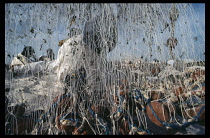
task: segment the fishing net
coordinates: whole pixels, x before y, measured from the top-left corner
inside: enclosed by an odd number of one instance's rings
[[[91,134],[100,135],[109,134],[113,135],[128,134],[179,134],[181,130],[194,123],[201,124],[205,121],[205,108],[205,29],[204,22],[192,4],[180,3],[165,4],[161,3],[139,3],[131,4],[127,3],[115,4],[81,3],[77,4],[27,3],[6,3],[5,8],[5,129],[5,134],[9,135],[18,134],[45,134],[49,135],[68,134]],[[10,65],[14,58],[28,46],[32,47],[35,52],[29,63],[21,65]]]

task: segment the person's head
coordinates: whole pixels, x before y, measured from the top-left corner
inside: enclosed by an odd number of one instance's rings
[[[50,48],[48,48],[47,51],[47,57],[51,59],[49,60],[54,60],[55,59],[53,50]]]
[[[22,52],[20,53],[23,55],[28,58],[32,57],[32,54],[33,56],[35,52],[34,49],[30,46],[25,46]]]
[[[83,41],[97,53],[99,54],[104,53],[106,54],[114,49],[116,45],[118,37],[117,34],[117,27],[116,18],[112,12],[111,8],[106,6],[104,10],[103,10],[101,14],[91,19],[85,23],[83,34]]]

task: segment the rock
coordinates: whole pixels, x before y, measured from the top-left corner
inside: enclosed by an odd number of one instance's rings
[[[168,101],[173,102],[177,102],[178,100],[177,96],[173,93],[171,93],[170,96],[170,98],[168,98]]]
[[[167,63],[168,65],[173,66],[173,65],[175,61],[173,60],[168,60]]]
[[[8,109],[8,105],[10,101],[9,100],[5,95],[5,116],[9,113],[7,107]]]
[[[190,92],[185,92],[187,93],[182,93],[180,96],[185,99],[189,98],[191,94]]]
[[[202,86],[202,90],[205,94],[205,86]]]
[[[21,135],[25,134],[26,129],[28,133],[31,129],[34,129],[30,127],[32,126],[28,124],[34,124],[34,122],[33,118],[17,118],[17,124],[13,126],[15,128],[10,130],[12,131],[7,133],[10,134],[17,135]],[[11,122],[16,121],[12,119]],[[12,126],[11,127],[12,129]]]
[[[123,118],[119,120],[120,124],[119,122],[119,135],[147,135],[149,134],[145,131],[140,130],[136,125],[132,125],[132,123],[129,124],[128,120],[124,118]]]
[[[173,88],[173,94],[174,92],[176,96],[179,96],[184,93],[185,89],[184,90],[183,86],[175,86],[174,90]]]
[[[7,134],[12,135],[10,134],[17,135],[21,135],[29,133],[31,133],[31,132],[34,128],[37,122],[39,117],[44,113],[44,110],[36,110],[38,111],[31,112],[30,115],[26,116],[23,116],[15,117],[11,115],[6,119],[10,122],[8,126],[4,128],[6,128],[6,130]],[[13,123],[16,122],[18,124],[14,124]],[[13,126],[9,126],[11,125],[12,125],[12,124],[14,125]]]
[[[124,135],[128,135],[130,131],[129,126],[129,124],[127,120],[123,119],[120,121],[119,128],[119,130],[120,134]]]
[[[162,80],[166,78],[171,75],[174,76],[178,76],[176,75],[182,76],[183,74],[183,73],[175,69],[174,67],[170,66],[166,66],[165,69],[162,70],[158,75],[159,79]]]
[[[7,107],[8,111],[9,112],[10,112],[15,115],[18,116],[22,116],[25,112],[25,105],[21,105],[17,104],[18,105],[12,106]]]
[[[10,88],[5,88],[5,92],[8,93],[10,90]]]
[[[60,117],[62,117],[62,115],[58,115],[55,120],[56,124],[56,126],[60,131],[64,131],[68,134],[72,134],[72,132],[73,132],[75,128],[76,122],[74,122],[70,120],[60,120]]]
[[[190,95],[195,95],[199,97],[201,97],[205,95],[205,92],[204,92],[200,90],[196,90],[196,91],[189,92],[192,94]]]
[[[197,78],[201,78],[200,77],[205,75],[205,70],[195,70],[195,71],[191,73],[191,76],[192,80],[197,81],[199,79]]]
[[[94,133],[86,121],[81,127],[75,127],[74,131],[71,133],[74,135],[94,135]]]
[[[205,95],[200,98],[205,101]]]
[[[205,66],[194,66],[190,67],[186,67],[184,72],[187,73],[191,73],[195,71],[196,70],[200,70],[205,71]]]
[[[151,74],[154,76],[156,76],[161,72],[160,67],[156,66],[157,67],[153,67],[151,70]]]

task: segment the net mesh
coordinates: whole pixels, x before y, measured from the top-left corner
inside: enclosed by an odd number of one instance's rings
[[[204,20],[200,20],[198,13],[191,4],[185,3],[162,4],[156,3],[152,4],[144,3],[128,4],[130,3],[112,4],[81,3],[77,4],[51,4],[7,3],[5,7],[5,118],[5,134],[84,134],[112,134],[116,135],[123,134],[178,134],[178,131],[169,132],[163,122],[179,125],[183,123],[187,118],[189,123],[205,103],[205,31]],[[35,54],[31,63],[20,66],[10,66],[13,59],[28,46],[33,47]],[[53,55],[55,59],[40,61],[40,57],[45,58]],[[171,67],[168,61],[175,61]],[[154,109],[157,115],[153,113]]]

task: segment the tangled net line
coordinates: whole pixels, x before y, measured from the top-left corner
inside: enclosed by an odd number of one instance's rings
[[[205,84],[205,77],[199,77],[196,81],[186,82],[191,77],[187,74],[169,75],[161,75],[168,73],[159,71],[167,67],[165,59],[179,59],[181,62],[183,57],[195,57],[201,59],[195,51],[195,47],[200,47],[200,51],[204,51],[201,41],[197,41],[198,38],[194,36],[190,23],[186,23],[185,18],[195,14],[190,4],[144,4],[34,4],[30,5],[26,4],[7,4],[6,7],[6,41],[6,52],[5,56],[10,52],[16,53],[18,48],[13,49],[12,45],[20,46],[24,42],[34,46],[35,51],[41,51],[43,54],[43,46],[49,47],[56,51],[60,48],[56,45],[62,39],[62,45],[67,44],[69,37],[81,35],[81,42],[85,49],[80,51],[82,52],[82,57],[74,58],[75,62],[69,62],[74,68],[67,72],[57,80],[61,82],[62,90],[52,93],[54,87],[50,78],[48,80],[50,87],[47,92],[48,97],[40,98],[38,91],[36,97],[31,101],[20,107],[6,107],[5,122],[6,134],[72,134],[76,135],[87,134],[93,134],[98,135],[111,134],[115,135],[124,134],[153,134],[153,128],[151,126],[151,120],[160,130],[167,131],[172,129],[177,130],[181,130],[198,121],[201,114],[205,108],[205,100],[203,100],[203,93],[199,95],[192,94],[187,97],[177,96],[176,90],[177,86],[188,95],[188,91],[194,90],[196,85],[200,90]],[[9,101],[23,103],[16,99],[16,95],[10,92],[6,97],[9,99],[4,102],[8,105]],[[28,115],[18,115],[25,111],[26,106],[28,111],[34,111],[34,109],[45,109],[33,112]],[[176,69],[182,72],[187,68],[180,63]],[[202,29],[198,29],[198,32],[202,37],[198,39],[205,39]],[[18,82],[12,77],[10,82],[18,86]],[[25,118],[29,119],[27,123],[19,124]],[[44,76],[53,73],[46,69]],[[154,60],[162,61],[154,64],[148,62]],[[196,22],[193,27],[198,28],[201,25]],[[30,27],[25,27],[24,22],[29,22]],[[46,14],[46,16],[40,15],[36,10]],[[51,43],[42,44],[44,39]],[[26,96],[23,92],[21,94],[23,100]],[[192,115],[187,111],[192,108]],[[183,123],[182,119],[188,119],[188,121]],[[201,66],[204,64],[199,62],[197,65]],[[7,56],[4,61],[9,60]],[[188,25],[183,27],[183,23]],[[137,58],[136,64],[133,64]],[[38,79],[42,80],[39,75]],[[10,29],[14,26],[14,30]],[[78,51],[70,51],[74,53]],[[23,112],[21,107],[24,107]]]

